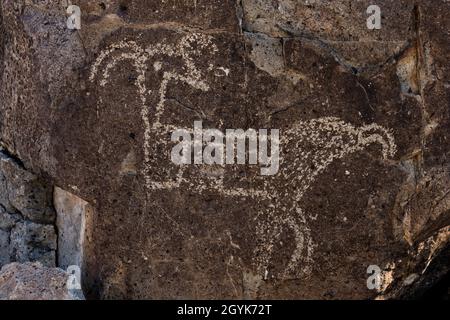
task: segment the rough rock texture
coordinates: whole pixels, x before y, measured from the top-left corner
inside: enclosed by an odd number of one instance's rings
[[[83,298],[79,290],[67,290],[67,283],[69,280],[69,275],[63,270],[56,268],[47,268],[38,262],[32,263],[29,262],[24,264],[14,263],[9,264],[3,267],[0,272],[0,300],[79,300]]]
[[[52,189],[48,182],[27,171],[22,164],[0,149],[0,263],[0,267],[10,262],[17,262],[40,261],[46,266],[52,267],[56,266],[56,244],[57,238],[54,226],[55,213],[52,203]]]
[[[20,159],[22,169],[45,182],[44,189],[56,186],[88,202],[94,211],[89,249],[84,259],[85,288],[91,298],[294,298],[351,299],[417,297],[448,274],[448,253],[450,208],[449,188],[450,170],[449,55],[450,3],[444,0],[422,1],[376,1],[383,13],[382,30],[367,30],[366,9],[373,1],[215,0],[179,1],[112,0],[99,2],[78,0],[82,13],[82,30],[76,31],[66,29],[66,1],[1,0],[0,13],[0,139],[11,158]],[[259,166],[245,165],[217,166],[197,165],[180,167],[170,163],[170,133],[173,128],[192,128],[195,120],[202,120],[204,128],[232,129],[269,128],[281,129],[281,169],[275,176],[261,176]],[[0,239],[23,232],[12,241],[18,253],[30,256],[29,239],[36,237],[51,253],[55,242],[44,224],[54,221],[47,202],[40,202],[39,210],[27,204],[31,193],[41,200],[46,192],[24,191],[17,187],[10,189],[0,234]],[[366,288],[367,266],[376,265],[382,269],[383,284],[379,291]],[[32,178],[9,178],[16,187]],[[10,250],[1,242],[0,257]]]

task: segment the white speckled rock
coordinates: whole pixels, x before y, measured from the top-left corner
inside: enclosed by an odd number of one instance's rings
[[[7,265],[2,268],[0,272],[0,300],[80,300],[84,299],[83,295],[80,290],[68,290],[66,285],[69,277],[67,273],[63,270],[58,268],[51,268],[43,267],[41,263],[26,263],[25,264],[13,263]]]

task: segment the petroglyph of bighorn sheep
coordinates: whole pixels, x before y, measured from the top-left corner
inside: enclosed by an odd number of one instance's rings
[[[118,62],[128,60],[134,67],[138,73],[136,85],[141,105],[141,115],[145,130],[144,135],[144,144],[145,164],[143,170],[148,190],[169,190],[177,188],[185,188],[192,192],[215,192],[225,197],[246,197],[268,202],[267,208],[258,214],[256,230],[258,241],[254,254],[254,260],[259,274],[266,277],[270,275],[285,278],[295,278],[309,276],[313,260],[314,244],[307,221],[316,218],[306,215],[301,206],[306,192],[311,188],[317,177],[325,171],[332,162],[362,150],[373,144],[380,144],[383,158],[387,158],[395,154],[396,148],[393,136],[388,130],[376,124],[367,125],[359,128],[335,118],[328,117],[298,122],[285,131],[281,131],[280,149],[281,147],[280,170],[276,176],[259,177],[262,187],[257,189],[224,187],[224,173],[205,178],[197,175],[185,175],[186,166],[178,166],[166,180],[158,181],[151,175],[150,169],[161,166],[155,154],[157,145],[168,145],[171,131],[179,129],[190,129],[177,127],[172,124],[161,123],[166,105],[166,93],[170,82],[184,83],[197,90],[205,92],[211,88],[204,80],[207,72],[223,70],[227,76],[230,71],[222,66],[218,67],[210,66],[201,70],[195,64],[203,49],[215,54],[218,50],[211,37],[198,34],[189,34],[174,44],[160,42],[143,48],[134,41],[122,41],[114,44],[100,53],[91,70],[90,80],[94,81],[96,77],[100,78],[100,85],[105,86]],[[282,234],[290,232],[295,240],[288,265],[284,270],[276,274],[269,267],[272,259],[274,248],[279,244]],[[147,105],[149,91],[146,86],[146,80],[152,73],[148,71],[148,65],[153,66],[154,72],[161,73],[163,66],[162,60],[168,57],[183,61],[183,67],[171,66],[161,74],[158,96],[159,100],[154,106]]]

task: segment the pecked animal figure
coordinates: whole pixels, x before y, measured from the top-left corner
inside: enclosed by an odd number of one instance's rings
[[[142,167],[142,173],[145,177],[147,191],[162,190],[184,189],[201,194],[206,191],[215,192],[222,197],[246,197],[252,200],[264,201],[269,204],[254,217],[256,221],[256,243],[252,260],[255,269],[261,277],[275,277],[285,279],[308,277],[312,269],[315,244],[309,228],[309,220],[314,218],[309,216],[302,207],[305,193],[311,188],[319,175],[323,174],[333,161],[347,157],[372,145],[380,145],[381,155],[384,159],[395,156],[396,148],[394,137],[389,130],[376,124],[370,124],[358,128],[337,118],[327,117],[297,122],[285,130],[280,132],[280,170],[275,176],[252,176],[249,184],[245,187],[230,184],[224,182],[224,176],[235,173],[234,168],[222,166],[221,174],[204,177],[198,173],[204,165],[191,169],[170,163],[170,133],[176,129],[191,130],[162,121],[167,105],[167,91],[169,83],[173,82],[186,85],[200,92],[205,92],[211,90],[205,80],[205,72],[213,72],[219,68],[211,66],[203,70],[196,65],[196,57],[201,56],[203,50],[218,51],[210,36],[190,34],[183,37],[175,44],[160,42],[144,47],[133,41],[123,41],[113,44],[99,54],[91,69],[90,82],[99,77],[100,86],[106,86],[112,73],[118,62],[129,61],[135,69],[138,75],[135,83],[141,106],[141,117],[144,129],[144,140],[143,149],[145,161]],[[283,233],[291,233],[295,242],[288,262],[276,271],[270,266],[277,265],[278,261],[272,261],[275,248],[279,243]],[[159,73],[159,78],[151,80],[158,82],[157,103],[150,105],[148,79]],[[168,57],[177,61],[174,66],[162,65],[160,61]],[[162,160],[168,169],[160,170]],[[159,150],[166,150],[162,154]]]

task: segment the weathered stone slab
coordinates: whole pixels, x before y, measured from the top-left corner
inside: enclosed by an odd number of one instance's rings
[[[56,263],[55,255],[56,251],[56,231],[53,224],[55,215],[51,199],[51,185],[47,185],[47,181],[26,170],[22,163],[0,149],[0,233],[1,239],[0,266],[13,261],[27,262],[32,261],[39,261],[48,266],[53,267]]]
[[[93,215],[92,208],[89,203],[71,193],[56,187],[55,186],[54,197],[54,203],[57,216],[56,227],[58,231],[58,242],[57,246],[58,250],[58,267],[66,269],[72,266],[78,266],[81,271],[81,281],[84,281],[83,277],[86,273],[85,266],[85,261],[90,249],[92,238],[92,219]]]
[[[0,204],[7,210],[11,212],[20,212],[25,218],[35,222],[46,223],[51,223],[55,218],[55,213],[51,206],[51,198],[52,190],[42,179],[21,167],[21,164],[9,157],[0,149],[0,191],[2,195],[0,197]]]

